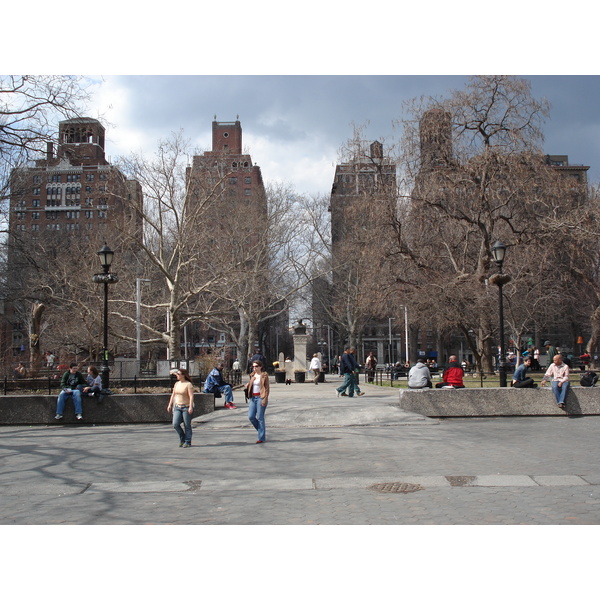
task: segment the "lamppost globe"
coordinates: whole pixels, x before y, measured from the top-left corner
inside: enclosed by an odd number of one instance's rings
[[[104,270],[108,272],[112,263],[114,252],[105,244],[102,249],[97,253],[100,259],[101,264]]]
[[[497,265],[501,268],[504,261],[506,251],[506,247],[501,241],[496,241],[493,246],[491,250],[495,261]]]

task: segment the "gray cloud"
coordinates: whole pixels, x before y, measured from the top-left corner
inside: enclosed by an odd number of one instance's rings
[[[127,153],[134,139],[137,144],[142,138],[149,146],[180,128],[201,147],[209,148],[211,136],[211,123],[215,114],[222,121],[234,120],[238,115],[244,131],[244,142],[255,162],[262,165],[264,179],[287,179],[300,192],[329,192],[334,166],[328,172],[323,163],[336,163],[338,148],[352,136],[352,123],[359,125],[370,122],[364,133],[368,139],[391,138],[393,134],[392,122],[402,117],[402,101],[421,96],[445,96],[450,89],[461,89],[468,78],[463,76],[319,75],[270,75],[160,76],[107,76],[105,84],[106,88],[122,91],[113,98],[100,94],[103,103],[114,106],[108,118],[117,127],[108,133],[109,155]],[[597,142],[600,125],[597,103],[600,92],[600,76],[531,76],[533,96],[547,98],[552,105],[551,119],[545,125],[545,151],[550,154],[568,154],[570,162],[590,165],[590,181],[596,181],[600,165],[600,149]],[[289,167],[300,160],[304,167],[302,171]],[[314,170],[309,167],[311,156],[315,163]],[[292,171],[296,180],[289,179]]]

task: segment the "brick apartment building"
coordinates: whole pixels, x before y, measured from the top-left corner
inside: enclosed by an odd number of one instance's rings
[[[193,157],[191,166],[187,168],[188,191],[200,201],[210,198],[210,217],[206,219],[207,229],[203,234],[207,241],[207,250],[213,256],[223,250],[222,257],[227,260],[227,239],[244,240],[246,244],[252,244],[261,234],[258,228],[263,227],[267,214],[267,198],[260,167],[253,163],[251,155],[244,152],[241,121],[217,121],[216,116],[212,123],[212,146],[210,150]],[[195,355],[206,350],[216,351],[230,365],[236,357],[236,348],[224,333],[198,323],[191,335]],[[287,312],[268,322],[258,333],[258,338],[254,342],[267,356],[275,354],[275,330],[287,331]]]
[[[66,253],[71,239],[90,244],[89,252],[92,256],[100,249],[99,240],[105,241],[116,251],[114,229],[121,219],[127,219],[128,227],[142,235],[142,221],[131,208],[132,204],[142,205],[143,200],[140,182],[127,179],[124,174],[107,160],[105,153],[105,129],[98,120],[90,118],[76,118],[59,122],[58,141],[47,143],[46,155],[32,164],[14,169],[11,173],[9,231],[7,264],[8,268],[4,302],[3,355],[26,356],[28,341],[28,332],[14,309],[21,299],[28,297],[27,279],[24,275],[28,262],[27,252],[37,252],[40,261],[47,260],[48,268],[52,268],[52,256],[56,253]]]
[[[339,264],[347,261],[349,251],[353,251],[356,228],[365,227],[366,212],[363,208],[376,196],[396,197],[396,164],[384,155],[383,143],[375,141],[358,150],[348,161],[336,165],[330,198],[332,261],[333,266],[332,281],[333,290],[338,288],[340,273],[337,268]],[[361,362],[372,350],[381,362],[386,362],[389,352],[388,320],[370,319],[361,334],[361,346],[358,350]],[[328,315],[328,309],[334,297],[333,291],[324,280],[319,280],[313,286],[313,320],[315,327],[315,334],[318,339],[329,340],[331,331],[325,327],[332,322]],[[331,354],[335,356],[341,352],[346,342],[347,332],[340,330],[333,336]],[[344,268],[342,277],[347,277],[349,272]],[[395,342],[402,338],[395,336]],[[396,351],[393,356],[400,356]],[[377,226],[370,222],[369,226]]]

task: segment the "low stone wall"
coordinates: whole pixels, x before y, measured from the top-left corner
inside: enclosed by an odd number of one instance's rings
[[[454,389],[399,390],[399,403],[401,409],[431,417],[477,417],[500,416],[538,416],[577,415],[600,415],[600,387],[588,388],[577,386],[571,386],[566,401],[566,411],[558,408],[554,395],[550,387],[533,389],[527,388],[476,388]]]
[[[102,403],[98,403],[97,398],[83,397],[83,417],[81,421],[76,420],[72,400],[67,400],[63,419],[55,420],[57,396],[40,395],[36,396],[0,396],[0,425],[58,425],[74,423],[81,424],[110,424],[169,423],[172,418],[172,413],[168,413],[166,409],[171,394],[114,394],[105,397]],[[215,408],[215,399],[213,394],[195,393],[193,417],[213,412]]]

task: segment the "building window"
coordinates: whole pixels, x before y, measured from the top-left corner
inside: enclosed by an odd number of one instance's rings
[[[33,183],[36,184],[40,184],[41,182],[41,176],[37,175],[33,176]]]
[[[86,181],[91,182],[95,181],[94,180],[95,175],[93,173],[90,173],[86,174]]]
[[[99,179],[103,181],[107,181],[108,179],[108,174],[106,173],[100,173],[99,175]]]
[[[40,199],[33,199],[32,203],[33,207],[40,207],[41,203]]]
[[[244,179],[244,183],[247,184],[251,184],[251,177],[245,177]]]
[[[40,229],[40,228],[39,224],[33,224],[32,226],[32,230],[35,231],[39,231]]]
[[[86,210],[85,213],[85,218],[89,219],[93,219],[94,215],[94,211],[88,210]]]
[[[237,177],[230,177],[229,179],[229,183],[233,185],[237,184],[237,180],[238,181]]]
[[[33,188],[33,195],[38,196],[39,196],[41,192],[41,188],[40,187],[37,187]]]
[[[32,212],[31,217],[32,215],[32,219],[37,220],[40,218],[40,213],[38,212]]]
[[[245,188],[244,192],[246,196],[251,196],[251,189],[247,188]]]

